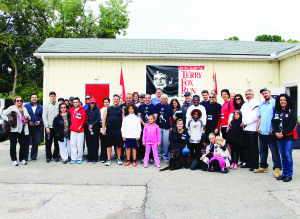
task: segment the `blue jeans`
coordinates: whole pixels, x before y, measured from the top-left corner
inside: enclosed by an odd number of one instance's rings
[[[273,164],[273,169],[278,168],[282,169],[281,168],[281,163],[280,156],[277,143],[276,137],[271,134],[267,135],[265,135],[259,134],[259,145],[260,143],[259,149],[260,159],[261,157],[260,163],[260,167],[263,168],[268,168],[268,166],[269,166],[267,162],[268,156],[268,146],[269,146],[271,151]]]
[[[158,154],[159,158],[164,160],[168,160],[168,155],[169,139],[169,129],[160,128],[161,141],[161,145],[158,148]]]
[[[291,177],[293,174],[293,163],[292,152],[295,141],[296,140],[288,140],[284,141],[277,141],[278,147],[281,155],[282,161],[282,171],[283,169],[282,175]]]
[[[25,160],[28,160],[29,156],[29,151],[30,145],[29,147],[30,139],[32,139],[31,155],[30,156],[32,160],[37,159],[38,151],[38,146],[40,142],[40,128],[29,128],[29,133],[27,141],[27,144],[25,152]]]

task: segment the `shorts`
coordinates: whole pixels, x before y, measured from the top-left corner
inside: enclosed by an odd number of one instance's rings
[[[131,138],[127,138],[125,142],[124,143],[124,147],[127,148],[136,148],[140,145],[138,145],[138,141],[135,139]]]
[[[106,129],[106,143],[107,147],[113,147],[111,146],[121,147],[122,139],[122,137],[121,130],[111,129]]]

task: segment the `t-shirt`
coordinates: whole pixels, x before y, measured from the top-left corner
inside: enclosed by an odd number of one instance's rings
[[[107,129],[112,129],[121,130],[122,122],[122,114],[123,112],[121,108],[120,107],[110,106],[107,109],[106,126]]]
[[[159,103],[161,103],[161,99],[153,98],[152,97],[151,102],[152,104],[157,105]]]
[[[144,123],[148,123],[148,117],[151,115],[158,114],[158,111],[156,106],[152,104],[146,105],[147,104],[143,104],[138,107],[138,113],[141,113],[141,117]]]
[[[69,137],[68,133],[69,135],[69,128],[68,124],[69,126],[67,118],[67,113],[66,115],[62,115],[62,116],[64,123],[64,137]]]
[[[226,102],[222,105],[221,112],[221,124],[222,128],[224,126],[228,126],[229,115],[232,113],[234,113],[235,110],[233,102],[230,100]]]
[[[210,101],[203,101],[199,103],[201,104],[200,105],[204,106],[205,107],[210,104]]]
[[[37,108],[37,106],[32,106],[31,108],[32,108],[33,113],[34,115]]]
[[[214,104],[210,104],[206,105],[205,110],[206,108],[207,120],[206,127],[207,129],[211,128],[212,129],[216,129],[218,126],[219,121],[220,117],[221,111],[222,106],[218,103],[212,103]]]
[[[171,126],[171,121],[173,114],[173,112],[170,105],[163,105],[160,103],[156,105],[158,110],[158,116],[157,121],[160,128],[169,129]]]

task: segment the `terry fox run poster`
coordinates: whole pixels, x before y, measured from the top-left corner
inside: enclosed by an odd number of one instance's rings
[[[168,66],[146,65],[146,93],[155,94],[156,89],[159,88],[163,90],[163,93],[167,94],[170,97],[184,97],[184,92],[189,92],[193,95],[196,94],[200,94],[204,87],[204,65],[194,66]]]

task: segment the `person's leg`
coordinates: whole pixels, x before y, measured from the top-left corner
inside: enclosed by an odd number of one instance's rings
[[[231,158],[232,164],[235,163],[235,144],[234,146],[233,141],[226,141],[226,145],[227,149],[229,146],[231,149]]]
[[[67,147],[68,159],[71,158],[71,150],[70,139],[69,138],[65,138],[67,143]]]
[[[252,164],[252,168],[257,169],[259,166],[259,157],[258,140],[258,132],[251,132],[251,136],[250,141],[251,148]]]
[[[29,155],[30,141],[32,139],[32,144],[33,146],[33,139],[32,137],[33,135],[34,130],[30,129],[29,130],[29,135],[26,136],[27,140],[26,141],[27,145],[26,143],[25,154],[25,160],[28,161]]]
[[[266,135],[259,134],[259,149],[260,161],[259,165],[260,167],[265,169],[269,166],[267,162],[268,156],[268,151],[269,137],[270,136]]]
[[[273,165],[273,169],[277,168],[281,169],[282,168],[280,155],[279,152],[277,143],[276,138],[276,137],[271,134],[269,136],[269,144],[272,156]]]
[[[17,134],[14,132],[9,132],[8,134],[10,141],[10,152],[11,160],[13,161],[17,161],[16,151],[17,139]]]
[[[277,141],[279,151],[280,151],[282,163],[282,174],[283,176],[287,176],[287,164],[285,154],[285,149],[283,141]]]
[[[161,139],[160,146],[158,148],[158,153],[159,159],[162,159],[162,153],[163,149],[162,151],[163,143],[163,139],[164,135],[163,137],[164,133],[162,128],[160,128],[160,133]]]
[[[126,148],[127,157],[127,161],[131,162],[130,161],[131,153],[131,148]]]
[[[76,139],[77,143],[77,150],[78,148],[77,160],[78,160],[82,161],[83,155],[83,150],[84,136],[84,132],[80,132],[82,133],[77,133],[77,137],[76,135],[77,141]]]
[[[244,166],[241,167],[250,167],[250,145],[248,131],[243,131],[244,147],[244,154],[246,165]]]
[[[107,154],[106,139],[106,135],[102,135],[102,133],[100,133],[101,146],[101,150],[100,159],[102,161],[106,161],[107,159]]]
[[[51,160],[52,158],[52,150],[51,152],[52,145],[53,137],[51,137],[51,130],[49,136],[46,131],[46,128],[45,130],[45,136],[46,142],[45,147],[46,155],[46,159],[47,159]]]
[[[60,154],[62,161],[67,161],[68,159],[67,143],[67,137],[66,139],[65,137],[63,142],[59,141],[58,140],[60,150]]]
[[[163,152],[162,153],[162,157],[164,160],[168,160],[168,155],[169,139],[169,129],[163,129],[163,131],[164,135],[163,133],[162,144],[163,144],[162,147]]]
[[[158,155],[158,149],[157,145],[158,147],[157,143],[155,143],[149,146],[151,147],[150,149],[150,151],[152,147],[152,149],[153,155],[155,163],[155,166],[160,166],[160,161]]]
[[[200,161],[201,167],[201,168],[203,171],[207,171],[208,169],[208,164],[204,163],[206,162]]]
[[[245,161],[246,163],[246,159],[244,154],[245,152],[244,153],[245,147],[245,139],[243,138],[242,144],[243,145],[239,146],[239,154],[240,162],[244,163]],[[244,131],[242,134],[244,135]]]
[[[235,143],[235,147],[236,153],[235,151],[236,157],[235,164],[238,164],[238,162],[240,154],[240,146],[238,141],[236,142]]]
[[[133,160],[136,161],[137,157],[137,149],[136,148],[132,148],[132,150]]]
[[[201,161],[199,159],[195,159],[191,165],[190,168],[191,170],[195,170],[201,166]]]
[[[146,142],[145,149],[144,164],[146,166],[148,166],[149,156],[150,151],[152,147],[152,145],[147,143]]]
[[[37,159],[38,151],[38,146],[40,142],[40,128],[35,128],[37,129],[32,130],[32,141],[31,154],[30,156],[32,160],[36,160]]]
[[[117,146],[117,158],[120,159],[121,155],[122,148],[119,146]]]
[[[97,161],[98,159],[99,143],[99,135],[100,135],[99,131],[94,131],[94,135],[92,137],[92,159],[93,161]]]
[[[227,138],[227,127],[221,127],[221,131],[223,139],[226,140]]]
[[[72,131],[70,133],[71,136],[70,137],[71,155],[71,160],[74,161],[77,159],[77,154],[76,139],[76,132]]]
[[[111,159],[112,147],[113,146],[107,146],[107,152],[108,160],[110,160]]]
[[[18,133],[18,138],[20,147],[19,154],[19,161],[25,160],[25,152],[27,145],[27,139],[28,139],[26,135],[25,136],[24,132],[20,133]]]
[[[87,158],[90,162],[92,159],[92,146],[93,142],[92,138],[93,136],[91,135],[89,131],[88,130],[85,134],[86,138],[86,142],[87,150],[88,154],[87,152]]]
[[[54,140],[54,147],[53,158],[59,158],[59,147],[58,142],[57,135],[54,131],[54,127],[53,129],[50,129],[52,135]]]
[[[288,141],[284,141],[285,154],[286,164],[286,176],[292,177],[293,173],[293,162],[292,153],[295,141],[296,140],[286,140]]]

